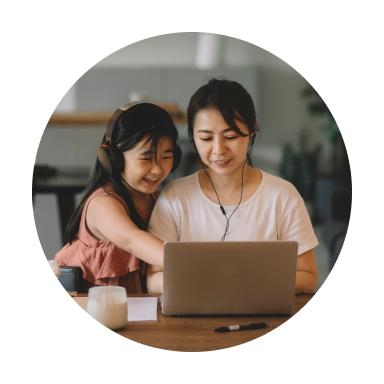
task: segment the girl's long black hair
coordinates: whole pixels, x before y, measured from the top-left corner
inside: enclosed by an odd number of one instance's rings
[[[178,132],[169,114],[163,109],[153,104],[143,103],[130,108],[120,116],[114,128],[112,135],[112,143],[122,152],[130,150],[138,143],[146,138],[146,143],[151,141],[151,148],[155,152],[157,160],[157,144],[162,137],[167,137],[171,138],[174,149],[178,138]],[[130,217],[134,224],[139,228],[145,230],[145,224],[139,214],[123,180],[121,174],[110,176],[103,169],[98,159],[96,159],[96,164],[89,182],[84,194],[70,219],[65,231],[65,242],[71,244],[78,234],[81,218],[86,201],[97,189],[107,184],[112,184],[115,191],[125,202],[129,210]],[[106,141],[105,135],[102,142],[103,145]]]

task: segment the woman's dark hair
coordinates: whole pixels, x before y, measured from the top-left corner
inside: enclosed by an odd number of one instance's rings
[[[224,79],[211,78],[207,84],[199,88],[191,97],[187,111],[188,131],[188,136],[195,148],[196,148],[193,135],[193,129],[195,122],[197,113],[203,110],[215,110],[219,112],[227,124],[238,134],[244,138],[247,134],[242,133],[236,124],[235,120],[243,122],[247,127],[250,134],[256,134],[259,129],[255,130],[255,125],[257,118],[253,100],[245,88],[237,82]],[[247,155],[247,164],[252,165],[249,155]]]
[[[146,143],[151,142],[152,151],[154,151],[157,159],[157,146],[160,139],[165,136],[171,138],[174,149],[178,138],[178,132],[169,114],[163,109],[153,104],[144,103],[133,106],[121,114],[113,130],[112,137],[112,144],[122,152],[130,150],[138,143],[146,138]],[[135,206],[133,201],[129,194],[121,174],[109,176],[97,158],[95,167],[92,175],[87,187],[66,228],[65,237],[66,243],[72,243],[78,233],[82,214],[85,204],[90,195],[99,188],[107,184],[112,184],[115,191],[125,202],[129,210],[130,218],[138,228],[145,230],[145,225]],[[105,134],[101,144],[106,142]]]

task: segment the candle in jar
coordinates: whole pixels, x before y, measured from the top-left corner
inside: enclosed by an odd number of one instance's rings
[[[121,328],[125,326],[127,322],[128,311],[126,291],[124,287],[108,286],[102,286],[98,287],[90,288],[87,303],[87,312],[95,319],[108,328],[113,330]]]

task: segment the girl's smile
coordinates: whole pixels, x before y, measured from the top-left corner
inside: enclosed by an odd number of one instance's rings
[[[160,180],[160,178],[151,179],[149,178],[143,177],[145,178],[143,178],[146,183],[150,186],[153,186],[158,184],[158,180]]]

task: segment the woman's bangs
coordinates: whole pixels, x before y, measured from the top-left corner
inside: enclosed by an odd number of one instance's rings
[[[241,122],[248,126],[248,124],[241,115],[241,114],[237,112],[232,103],[228,98],[224,98],[217,103],[212,107],[221,114],[224,120],[228,125],[232,129],[241,136],[244,137],[248,135],[244,133],[237,127],[236,120]]]

